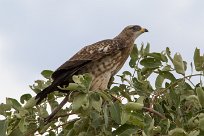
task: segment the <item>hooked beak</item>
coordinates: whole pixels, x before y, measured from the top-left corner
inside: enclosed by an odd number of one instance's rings
[[[150,32],[145,28],[143,28],[140,30],[142,33],[146,32]]]

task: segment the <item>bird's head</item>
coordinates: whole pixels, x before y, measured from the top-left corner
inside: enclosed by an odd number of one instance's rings
[[[133,41],[139,36],[143,33],[146,32],[147,32],[149,31],[145,28],[140,27],[142,26],[136,25],[130,25],[126,27],[122,30],[122,32],[115,38],[124,38],[133,40]]]

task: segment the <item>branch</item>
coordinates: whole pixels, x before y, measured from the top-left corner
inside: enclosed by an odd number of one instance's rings
[[[78,119],[74,119],[66,123],[58,125],[58,126],[52,128],[45,132],[48,132],[52,130],[58,129],[58,128],[69,124],[73,122],[75,122],[81,118],[76,118]]]
[[[65,117],[70,115],[77,114],[73,112],[71,113],[69,113],[60,115],[53,117],[53,121],[55,119],[58,119],[60,117]]]
[[[162,119],[166,119],[166,117],[157,111],[151,108],[143,107],[143,110],[145,110],[149,112],[153,113],[158,116],[162,118]]]
[[[155,101],[158,97],[169,89],[176,86],[177,84],[178,86],[178,83],[185,79],[186,79],[190,80],[187,78],[190,78],[196,76],[201,76],[204,74],[196,74],[192,75],[184,76],[184,77],[179,79],[168,86],[167,88],[161,89],[161,91],[155,93],[157,94],[153,95],[152,101],[152,105],[149,107],[152,107],[153,106]]]
[[[69,95],[67,95],[62,101],[59,105],[59,106],[55,108],[51,114],[47,117],[46,116],[45,120],[46,125],[57,113],[67,102],[69,97]]]

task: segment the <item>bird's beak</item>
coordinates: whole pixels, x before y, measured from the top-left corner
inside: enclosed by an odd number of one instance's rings
[[[146,32],[150,32],[145,28],[143,28],[140,30],[142,33]]]

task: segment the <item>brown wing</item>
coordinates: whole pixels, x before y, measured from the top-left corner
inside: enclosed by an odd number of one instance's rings
[[[47,97],[47,94],[57,90],[62,91],[56,86],[59,86],[67,84],[67,82],[69,82],[73,74],[74,74],[85,66],[93,61],[95,61],[104,57],[110,54],[115,53],[119,51],[124,48],[126,48],[124,44],[119,40],[104,40],[91,45],[87,46],[82,49],[69,60],[67,61],[56,70],[52,75],[53,80],[52,84],[39,93],[37,95],[35,98],[38,99],[37,104],[39,104],[43,99]]]
[[[106,40],[100,41],[94,44],[87,46],[86,46],[83,48],[71,58],[62,65],[53,73],[52,77],[53,79],[57,79],[58,77],[63,75],[63,74],[68,72],[71,77],[76,71],[77,71],[82,68],[89,63],[90,63],[93,61],[99,60],[100,59],[110,54],[115,53],[126,47],[121,40],[113,40],[109,39],[111,40]]]

